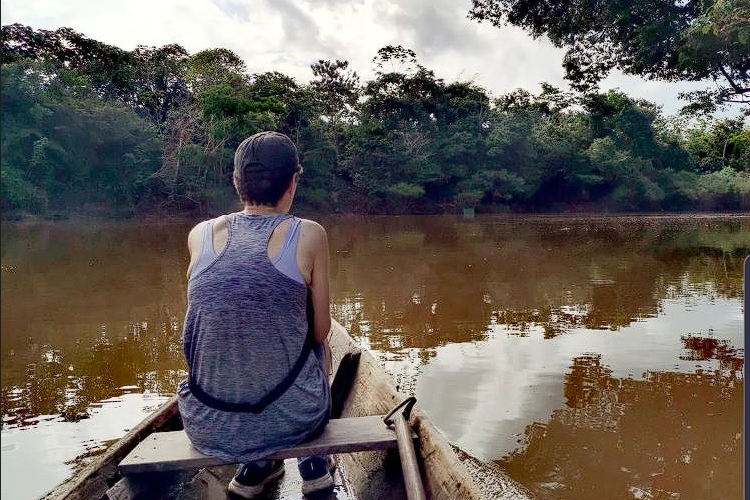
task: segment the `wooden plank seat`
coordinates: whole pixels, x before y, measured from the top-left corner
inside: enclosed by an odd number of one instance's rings
[[[321,435],[315,439],[274,453],[268,458],[281,459],[322,454],[331,454],[388,449],[397,447],[397,439],[395,431],[384,424],[381,416],[371,416],[335,419],[330,420]],[[143,473],[168,472],[230,464],[234,462],[204,455],[195,450],[184,431],[152,433],[138,444],[119,464],[119,471],[124,476]],[[418,437],[412,432],[413,438]]]

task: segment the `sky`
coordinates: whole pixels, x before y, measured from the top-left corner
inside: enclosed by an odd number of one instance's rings
[[[565,50],[556,48],[546,39],[534,39],[518,28],[511,26],[500,28],[467,19],[471,0],[122,0],[0,0],[2,24],[20,23],[39,29],[72,28],[91,38],[129,50],[138,45],[159,46],[176,42],[192,53],[211,48],[224,47],[232,50],[244,60],[250,73],[278,71],[296,78],[300,84],[313,79],[310,65],[320,59],[344,59],[365,81],[373,76],[372,60],[378,49],[387,45],[401,45],[415,51],[420,63],[447,81],[472,81],[497,96],[520,87],[537,94],[543,81],[567,90],[561,63]],[[646,80],[613,72],[601,85],[602,90],[618,88],[632,96],[649,100],[662,106],[666,115],[674,114],[686,103],[677,99],[678,93],[716,85],[712,82],[692,82],[672,83]],[[726,114],[737,115],[739,107]]]

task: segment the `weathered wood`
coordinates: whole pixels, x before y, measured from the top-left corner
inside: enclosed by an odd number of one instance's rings
[[[412,411],[409,423],[420,439],[417,451],[427,497],[433,500],[480,500],[486,498],[484,492],[476,486],[445,438],[430,422],[426,415],[417,406]],[[395,389],[391,376],[387,375],[374,357],[367,350],[362,350],[359,366],[350,397],[343,408],[342,417],[348,417],[371,414],[386,413],[406,397]],[[342,457],[353,486],[358,489],[366,489],[370,470],[382,465],[383,457],[357,453]],[[345,353],[356,349],[345,329],[338,323],[334,321],[333,330],[329,339],[333,351],[334,365]]]
[[[392,448],[397,445],[396,432],[385,426],[380,416],[366,416],[357,418],[335,419],[330,421],[320,436],[313,440],[274,453],[268,458],[281,459],[303,456],[344,453]],[[194,449],[184,431],[175,432],[153,433],[142,441],[119,465],[120,472],[125,475],[149,472],[161,472],[215,466],[233,462],[215,457],[206,456]]]
[[[393,418],[396,433],[398,442],[398,447],[401,463],[405,487],[408,500],[426,500],[416,456],[411,436],[412,432],[409,427],[404,414],[398,412]]]

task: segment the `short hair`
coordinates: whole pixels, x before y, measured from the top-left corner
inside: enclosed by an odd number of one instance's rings
[[[246,168],[240,180],[235,176],[237,180],[237,191],[241,201],[244,203],[249,203],[258,205],[275,206],[289,187],[295,174],[302,172],[302,167],[298,165],[294,170],[290,171],[277,170],[259,171],[253,171],[249,168]]]

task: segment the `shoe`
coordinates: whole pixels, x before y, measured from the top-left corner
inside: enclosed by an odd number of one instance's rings
[[[302,490],[303,495],[311,494],[327,490],[333,489],[335,483],[332,475],[332,471],[336,464],[331,457],[312,456],[304,459],[297,463],[300,475],[303,479]]]
[[[253,499],[260,495],[269,484],[282,476],[285,471],[283,460],[265,460],[257,462],[252,462],[247,464],[241,465],[228,487],[229,492],[242,498],[249,499]]]

